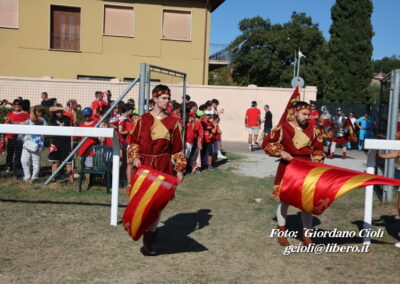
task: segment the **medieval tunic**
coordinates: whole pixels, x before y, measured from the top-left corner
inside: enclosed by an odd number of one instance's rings
[[[272,130],[264,139],[262,146],[267,155],[280,157],[282,151],[284,151],[296,158],[304,160],[310,160],[318,162],[322,162],[324,158],[322,133],[320,129],[308,124],[306,128],[297,127],[291,122],[282,122],[272,129]],[[275,197],[279,197],[279,189],[286,167],[290,162],[282,159],[281,158],[277,171],[274,183],[273,196]]]
[[[186,166],[186,160],[182,151],[183,149],[183,145],[181,133],[181,123],[171,116],[168,116],[162,119],[155,118],[151,113],[146,113],[137,119],[133,130],[129,137],[130,145],[127,155],[129,161],[133,162],[135,158],[139,158],[143,165],[149,166],[155,169],[166,173],[172,175],[176,172],[183,172]]]

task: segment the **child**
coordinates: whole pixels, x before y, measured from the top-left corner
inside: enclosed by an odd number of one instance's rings
[[[97,144],[97,140],[94,138],[88,138],[83,145],[79,148],[78,153],[81,157],[85,157],[85,165],[88,169],[89,168],[93,167],[93,158],[94,154],[93,152],[89,152],[90,147],[96,144]],[[84,120],[85,121],[78,126],[80,127],[94,127],[97,123],[92,119],[93,113],[92,109],[89,107],[87,107],[83,109],[82,113]],[[83,137],[80,139],[84,139]]]
[[[54,136],[51,141],[48,158],[52,165],[52,173],[55,172],[61,163],[63,161],[67,158],[71,151],[71,136]],[[69,117],[64,115],[64,110],[62,106],[58,105],[59,106],[54,106],[49,109],[51,113],[50,125],[57,126],[70,126],[71,122]],[[71,160],[66,165],[67,174],[68,174],[70,182],[74,183],[75,179]],[[55,182],[55,179],[52,181]]]

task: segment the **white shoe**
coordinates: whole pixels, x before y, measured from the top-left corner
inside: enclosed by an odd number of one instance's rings
[[[221,151],[218,151],[218,153],[217,158],[220,159],[227,159],[227,157],[222,154]]]
[[[253,145],[251,144],[249,144],[249,151],[253,151]]]
[[[399,242],[394,245],[398,248],[400,248],[400,242]]]

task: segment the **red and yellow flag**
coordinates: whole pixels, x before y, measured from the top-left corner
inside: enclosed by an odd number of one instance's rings
[[[281,200],[304,211],[318,215],[322,214],[325,209],[329,207],[332,202],[341,196],[356,188],[371,185],[381,184],[385,185],[400,186],[400,180],[378,176],[357,171],[350,170],[343,168],[307,161],[297,159],[293,159],[286,168],[279,193],[279,196]]]
[[[124,213],[122,220],[125,229],[136,242],[144,233],[158,218],[161,212],[170,200],[173,198],[176,187],[179,182],[177,178],[145,166],[140,166],[132,178],[131,187],[128,193],[129,203]]]
[[[281,117],[280,121],[278,122],[281,123],[287,121],[289,121],[294,118],[293,117],[294,115],[293,108],[292,108],[294,104],[295,103],[299,101],[300,101],[300,96],[299,87],[297,86],[294,90],[289,100],[284,112]]]

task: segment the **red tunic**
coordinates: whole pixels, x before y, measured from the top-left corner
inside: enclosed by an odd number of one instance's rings
[[[292,122],[283,122],[274,127],[270,133],[264,138],[262,146],[266,154],[273,156],[280,156],[282,151],[284,151],[299,159],[316,161],[318,162],[322,162],[324,158],[323,147],[323,142],[321,130],[309,124],[305,129],[297,128]],[[273,194],[274,198],[279,196],[279,189],[286,167],[289,163],[288,161],[281,159],[277,171],[274,184]]]
[[[9,121],[9,123],[20,123],[30,119],[30,114],[24,111],[18,112],[13,111],[13,112],[8,113],[7,116],[6,116]],[[5,135],[7,139],[11,139],[15,136],[16,138],[16,135],[14,134],[7,134]]]
[[[163,172],[173,175],[175,170],[177,172],[182,172],[186,166],[186,161],[183,154],[183,144],[181,134],[181,124],[170,115],[160,120],[156,118],[150,113],[146,113],[136,120],[133,131],[130,135],[129,140],[131,144],[128,150],[128,161],[133,162],[134,158],[139,158],[142,164]]]
[[[81,147],[79,148],[78,153],[81,157],[89,156],[93,156],[94,154],[94,152],[92,150],[89,154],[88,151],[92,145],[98,144],[97,143],[97,140],[93,139],[94,138],[89,137]],[[90,122],[84,122],[79,125],[79,127],[94,127],[96,124],[96,122],[92,121]]]
[[[317,126],[317,120],[319,117],[319,112],[316,110],[314,110],[310,112],[310,115],[317,118],[312,119],[310,119],[309,118],[308,123],[314,126]]]

